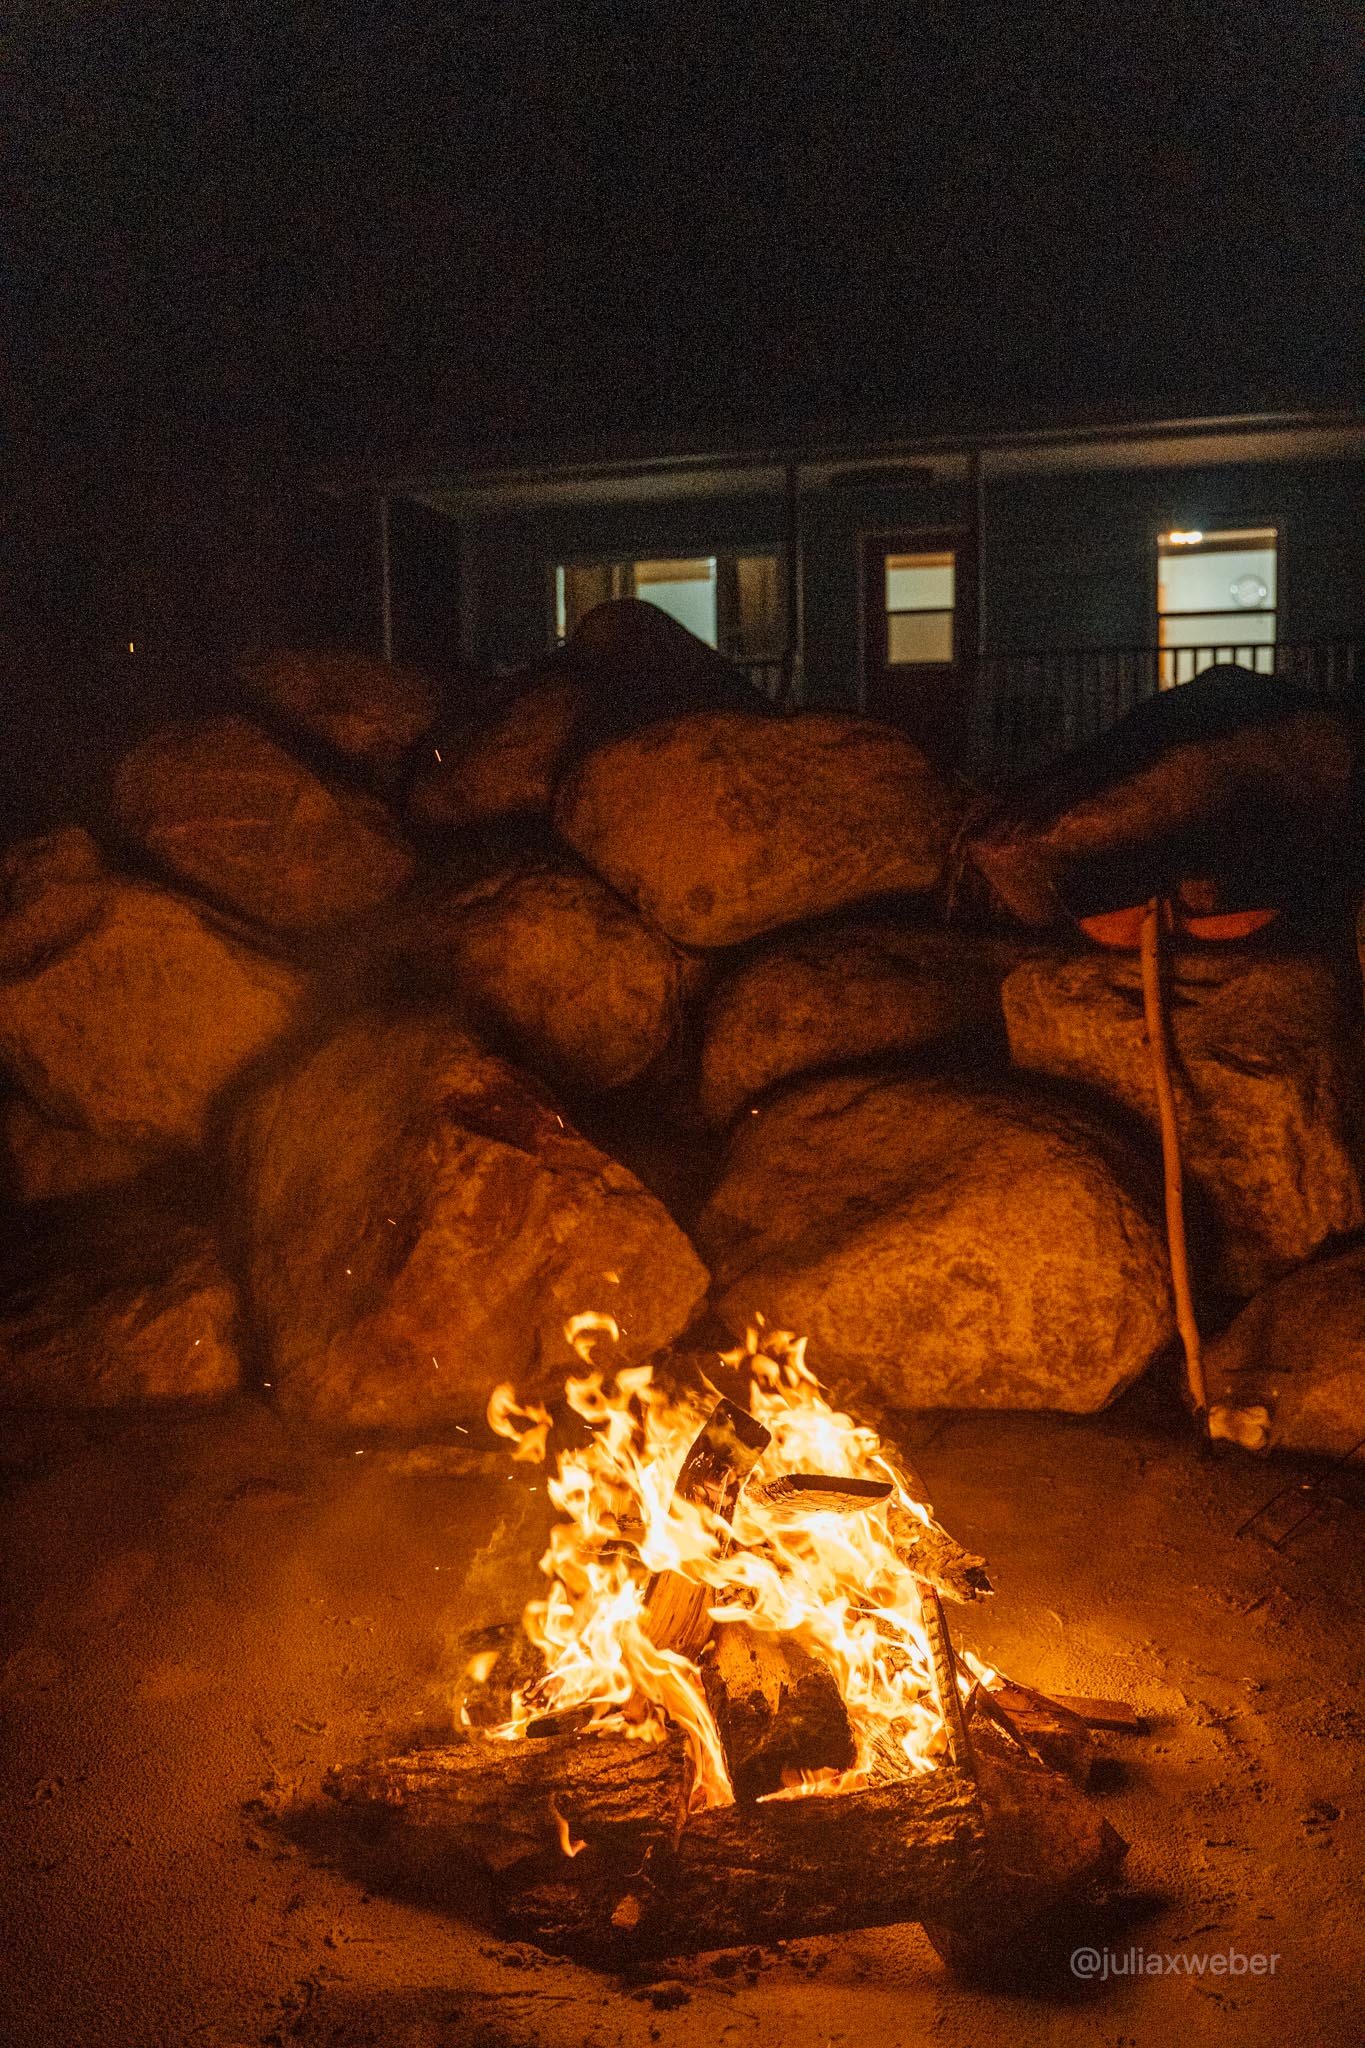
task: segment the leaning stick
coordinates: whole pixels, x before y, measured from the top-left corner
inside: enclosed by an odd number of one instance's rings
[[[1191,1292],[1183,1193],[1183,1175],[1170,1066],[1167,1024],[1160,974],[1160,931],[1163,906],[1161,897],[1153,897],[1146,906],[1141,929],[1141,968],[1145,1023],[1161,1130],[1166,1226],[1177,1323],[1185,1355],[1187,1389],[1201,1425],[1206,1427],[1207,1401],[1200,1335]]]

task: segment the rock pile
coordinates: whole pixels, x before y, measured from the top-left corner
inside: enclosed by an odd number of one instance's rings
[[[6,1400],[72,1403],[218,1395],[250,1368],[290,1412],[329,1426],[471,1428],[497,1383],[547,1399],[575,1364],[563,1326],[585,1309],[615,1316],[626,1362],[673,1347],[705,1306],[739,1336],[755,1315],[807,1333],[816,1370],[894,1404],[1098,1409],[1114,1399],[1173,1342],[1156,1137],[1137,971],[1132,956],[945,919],[946,878],[962,806],[907,738],[855,716],[773,714],[733,668],[651,608],[627,601],[589,614],[567,648],[523,676],[488,684],[462,730],[425,679],[356,658],[285,654],[253,665],[231,715],[152,734],[120,763],[97,836],[75,828],[6,851],[0,876],[0,1120],[10,1209],[50,1254],[0,1273],[0,1360]],[[1206,1306],[1259,1294],[1209,1357],[1228,1399],[1270,1378],[1283,1441],[1326,1448],[1348,1428],[1360,1376],[1353,1312],[1365,1104],[1358,993],[1299,941],[1182,949],[1169,964],[1177,1088]],[[1082,854],[1110,861],[1117,798],[1087,839],[1055,791],[1042,812],[970,825],[961,846],[1028,922],[1062,916]],[[1305,1318],[1331,1335],[1332,1399],[1292,1370],[1283,1333]],[[1118,749],[1127,774],[1165,777],[1202,821],[1194,742],[1176,764]],[[1297,714],[1287,731],[1331,780],[1338,733]],[[1259,774],[1274,746],[1237,728],[1233,767]],[[122,1202],[142,1220],[131,1235],[110,1228]]]

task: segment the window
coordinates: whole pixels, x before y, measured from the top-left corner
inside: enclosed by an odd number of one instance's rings
[[[886,641],[888,666],[907,664],[950,664],[954,659],[955,554],[950,551],[885,556]]]
[[[1161,687],[1183,683],[1214,663],[1235,661],[1260,673],[1273,672],[1277,613],[1277,532],[1273,527],[1213,531],[1178,529],[1161,536],[1158,545],[1158,614]]]
[[[700,557],[597,561],[557,565],[554,576],[556,638],[565,640],[588,610],[612,598],[635,597],[658,606],[708,645],[721,648],[740,663],[772,663],[781,659],[785,645],[784,585],[777,553],[748,552]]]
[[[660,608],[713,648],[717,642],[716,558],[707,558],[639,561],[634,564],[634,595]]]

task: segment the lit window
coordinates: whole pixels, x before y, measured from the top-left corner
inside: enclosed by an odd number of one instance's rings
[[[636,597],[656,605],[709,645],[715,647],[717,643],[716,557],[704,558],[637,561],[634,565],[634,593]]]
[[[560,641],[569,636],[587,612],[605,601],[633,596],[658,606],[713,648],[718,644],[717,591],[717,559],[709,558],[594,562],[556,565],[554,576],[555,632]]]
[[[1162,688],[1183,682],[1216,663],[1234,662],[1262,673],[1273,672],[1277,624],[1277,532],[1273,527],[1216,531],[1179,529],[1161,536],[1158,546],[1158,621]]]
[[[885,598],[888,665],[915,664],[949,664],[953,661],[955,585],[955,556],[951,551],[885,556]]]

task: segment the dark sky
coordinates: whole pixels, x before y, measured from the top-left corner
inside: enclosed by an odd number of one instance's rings
[[[699,9],[484,6],[132,5],[12,6],[0,45],[10,111],[9,307],[21,421],[81,446],[149,439],[354,456],[432,431],[477,446],[656,432],[717,434],[874,420],[1012,423],[1155,408],[1167,414],[1351,401],[1362,244],[1353,174],[1359,77],[1353,10],[1293,0],[1129,8],[733,6],[719,28]]]

